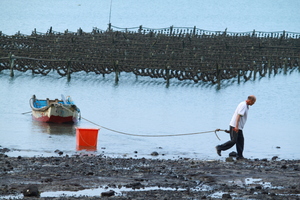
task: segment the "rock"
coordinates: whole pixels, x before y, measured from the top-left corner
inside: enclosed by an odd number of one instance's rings
[[[229,153],[229,156],[232,157],[236,157],[237,155],[237,153],[233,151],[234,152]]]
[[[275,193],[271,193],[268,195],[272,196],[276,196],[276,194]]]
[[[275,156],[271,158],[273,159],[271,160],[276,161],[274,160],[278,159],[278,156]]]
[[[87,175],[91,176],[94,175],[94,172],[91,171],[86,174]]]
[[[126,188],[138,189],[143,188],[145,187],[139,182],[135,182],[137,183],[133,183],[125,185]]]
[[[39,197],[40,195],[39,191],[37,187],[37,186],[32,185],[28,187],[23,190],[22,192],[25,198],[26,197]]]
[[[2,148],[4,149],[0,149],[0,152],[5,153],[11,151],[7,148]]]
[[[235,160],[231,157],[227,157],[226,160],[226,162],[233,162]]]
[[[60,155],[64,154],[63,153],[63,152],[57,149],[58,150],[53,151],[56,153]]]
[[[53,182],[53,179],[51,178],[45,178],[41,181],[44,182]]]
[[[255,189],[260,190],[263,188],[261,187],[263,186],[259,185],[255,187]]]
[[[105,196],[109,197],[114,195],[115,193],[115,191],[111,190],[109,191],[103,192],[102,191],[101,196]]]
[[[154,156],[158,156],[159,155],[158,152],[152,152],[151,155]]]
[[[232,198],[230,194],[223,194],[222,197],[222,199],[231,199]]]
[[[287,169],[287,166],[286,165],[282,165],[281,168],[283,169]]]

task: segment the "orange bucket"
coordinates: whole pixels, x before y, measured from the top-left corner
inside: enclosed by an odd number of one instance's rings
[[[77,126],[76,131],[76,139],[77,149],[84,149],[82,148],[77,148],[80,147],[86,147],[94,149],[96,149],[97,145],[98,133],[99,129],[93,128],[78,128]]]
[[[81,146],[76,146],[76,151],[94,151],[92,152],[97,151],[97,148],[95,147]]]

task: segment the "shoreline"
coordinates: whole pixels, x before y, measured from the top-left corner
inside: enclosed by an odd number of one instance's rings
[[[10,157],[0,152],[0,198],[11,198],[24,199],[24,191],[35,190],[40,196],[33,195],[32,199],[92,199],[105,198],[110,195],[109,199],[148,199],[219,199],[223,198],[246,199],[300,199],[300,186],[299,182],[300,172],[300,160],[253,159],[237,160],[232,158],[225,161],[216,160],[206,161],[185,158],[174,160],[135,158],[112,158],[100,155],[92,156],[80,156],[34,157]],[[71,196],[59,196],[59,191],[73,192]],[[89,191],[86,196],[82,196],[81,191]]]

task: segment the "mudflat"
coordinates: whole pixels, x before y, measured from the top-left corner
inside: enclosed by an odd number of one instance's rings
[[[258,159],[251,159],[237,160],[233,158],[229,158],[224,161],[213,160],[209,161],[190,159],[184,158],[176,160],[132,158],[114,158],[102,156],[86,155],[47,157],[10,157],[1,152],[0,157],[0,199],[10,198],[27,199],[29,195],[31,199],[143,199],[233,199],[300,199],[300,160]],[[99,193],[92,192],[84,195],[77,195],[76,192],[92,189],[96,190],[100,188]],[[72,191],[74,195],[49,195],[58,191]]]

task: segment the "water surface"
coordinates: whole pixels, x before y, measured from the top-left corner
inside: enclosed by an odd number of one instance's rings
[[[135,134],[148,134],[152,135],[202,132],[214,130],[218,128],[226,129],[236,106],[250,94],[257,95],[257,103],[249,110],[249,118],[244,130],[245,140],[245,156],[252,158],[269,158],[276,156],[287,159],[300,159],[299,143],[300,117],[299,113],[300,107],[299,71],[295,70],[292,74],[281,74],[240,83],[228,81],[223,83],[220,89],[213,85],[186,81],[182,82],[171,80],[170,86],[166,87],[165,81],[161,79],[152,79],[145,77],[136,77],[131,74],[122,73],[119,84],[115,84],[113,75],[104,77],[93,74],[80,73],[72,74],[71,82],[55,73],[44,76],[27,73],[15,72],[15,77],[11,78],[8,71],[0,71],[0,145],[14,150],[9,155],[40,156],[58,155],[53,151],[58,150],[70,155],[76,154],[75,126],[43,124],[32,121],[31,114],[21,114],[31,110],[29,100],[34,93],[39,98],[60,98],[61,94],[70,95],[82,111],[82,116],[95,123],[118,131]],[[0,31],[11,36],[18,31],[29,35],[35,28],[39,32],[45,33],[51,26],[54,31],[63,32],[67,29],[74,32],[79,28],[90,33],[95,26],[106,31],[109,21],[115,26],[126,28],[142,26],[151,28],[180,27],[195,27],[207,30],[235,32],[255,31],[284,31],[299,32],[300,23],[299,0],[280,1],[262,0],[245,1],[231,0],[205,0],[201,1],[165,0],[140,1],[128,0],[112,0],[112,7],[110,19],[110,0],[55,0],[51,1],[45,0],[2,0],[0,4]],[[229,138],[225,132],[219,133],[220,141],[211,133],[179,137],[152,138],[128,136],[101,128],[99,133],[97,154],[120,157],[149,157],[153,151],[158,151],[160,158],[169,158],[188,157],[202,159],[219,159],[213,147]],[[76,127],[99,127],[83,120]]]
[[[70,82],[64,77],[60,77],[54,72],[47,76],[37,75],[33,76],[29,73],[16,72],[13,78],[9,77],[9,70],[0,73],[1,110],[0,119],[1,146],[15,150],[10,155],[45,155],[55,155],[54,151],[58,149],[66,154],[72,155],[77,153],[76,148],[75,126],[90,128],[98,128],[102,126],[118,131],[132,134],[151,135],[160,135],[190,133],[209,131],[219,128],[227,129],[232,115],[238,103],[246,99],[249,94],[254,94],[258,97],[256,104],[250,108],[248,120],[244,130],[245,140],[245,156],[253,158],[270,158],[274,156],[291,159],[299,159],[299,124],[300,116],[298,110],[300,110],[299,80],[300,74],[296,71],[287,75],[281,74],[239,84],[235,82],[223,82],[220,89],[215,85],[172,80],[168,88],[163,79],[153,79],[145,77],[136,77],[129,73],[121,73],[119,84],[115,84],[113,74],[105,77],[93,74],[79,73],[73,74]],[[229,135],[223,132],[219,132],[220,142],[216,137],[213,132],[188,136],[172,137],[139,137],[124,135],[101,128],[99,132],[97,154],[120,157],[151,157],[151,153],[155,151],[159,153],[161,158],[168,158],[189,157],[201,159],[218,159],[214,149],[217,144],[228,140]],[[83,118],[93,122],[94,124],[82,119],[77,125],[60,125],[40,123],[33,121],[30,114],[21,114],[30,111],[29,100],[34,93],[39,98],[60,98],[60,94],[70,95],[81,110]]]

